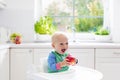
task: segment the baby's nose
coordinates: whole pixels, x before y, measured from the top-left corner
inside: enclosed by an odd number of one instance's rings
[[[66,48],[69,46],[65,45],[62,47]]]

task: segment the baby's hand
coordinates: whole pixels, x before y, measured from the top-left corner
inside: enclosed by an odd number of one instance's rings
[[[64,61],[60,62],[60,66],[62,67],[67,66],[69,66],[69,61],[68,63],[65,59]]]
[[[74,65],[78,63],[78,59],[75,58],[71,56],[67,56],[69,57],[66,57],[66,61],[69,62],[70,65]]]

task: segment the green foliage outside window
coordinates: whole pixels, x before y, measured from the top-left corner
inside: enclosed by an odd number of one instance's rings
[[[103,25],[103,9],[102,5],[99,4],[101,3],[96,0],[95,0],[91,2],[88,2],[87,6],[86,4],[86,9],[85,7],[83,13],[85,11],[88,16],[88,18],[77,18],[75,19],[75,23],[76,31],[79,32],[87,32],[91,31],[89,32],[94,31],[101,25]],[[79,14],[81,15],[84,14],[80,12]]]
[[[46,15],[48,15],[52,16],[53,19],[50,19],[50,21],[43,21],[43,17],[42,19],[41,17],[39,21],[35,23],[35,29],[36,33],[43,34],[45,33],[50,34],[58,27],[59,24],[63,24],[62,27],[64,26],[65,27],[69,25],[71,25],[71,27],[75,27],[76,31],[79,32],[92,32],[96,30],[97,30],[97,28],[101,25],[103,25],[103,6],[101,2],[100,1],[102,0],[61,0],[66,7],[65,9],[65,6],[63,10],[59,9],[59,5],[60,6],[62,7],[59,2],[59,1],[56,0],[54,1],[46,8],[45,7],[46,13]],[[65,11],[63,11],[67,9],[71,11],[70,12]],[[57,27],[53,26],[53,22],[55,23]],[[74,21],[69,22],[70,19]],[[64,20],[61,18],[65,18]],[[59,26],[60,28],[61,26],[61,25]],[[49,23],[49,27],[48,25]],[[46,25],[48,26],[45,26]]]
[[[83,19],[78,19],[79,23],[76,22],[78,20],[76,19],[75,19],[75,23],[76,31],[79,32],[89,32],[96,31],[96,30],[98,27],[99,26],[103,24],[103,19],[99,18],[81,18]]]

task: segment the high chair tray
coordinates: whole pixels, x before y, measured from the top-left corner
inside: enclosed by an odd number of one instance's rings
[[[33,80],[101,80],[103,76],[102,73],[96,70],[84,67],[75,66],[71,66],[68,71],[61,72],[55,73],[48,73],[40,72],[32,74],[32,76]]]

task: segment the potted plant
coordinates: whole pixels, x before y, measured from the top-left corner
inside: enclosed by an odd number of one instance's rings
[[[102,41],[106,41],[110,40],[110,34],[109,30],[108,30],[104,28],[100,28],[96,30],[98,31],[95,32],[95,40]]]
[[[35,33],[36,31],[36,36],[37,40],[45,41],[46,40],[51,40],[49,39],[50,37],[49,36],[55,32],[56,28],[53,24],[53,20],[52,17],[48,16],[42,16],[42,18],[41,16],[39,20],[35,22],[34,27]]]

